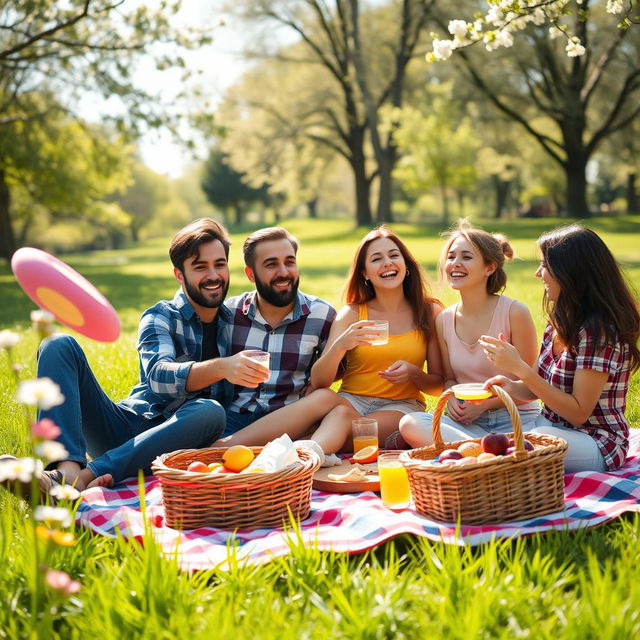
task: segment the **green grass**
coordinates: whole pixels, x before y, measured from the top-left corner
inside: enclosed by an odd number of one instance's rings
[[[81,594],[63,602],[47,595],[34,619],[30,610],[29,571],[34,562],[26,509],[5,491],[0,496],[0,638],[85,638],[96,633],[111,638],[358,638],[640,638],[640,516],[628,514],[608,525],[584,531],[551,533],[510,542],[494,542],[471,550],[402,535],[366,554],[347,556],[294,546],[291,555],[259,567],[233,566],[229,572],[180,573],[175,560],[161,559],[151,538],[142,546],[80,532],[77,546],[54,552],[48,564],[65,570],[82,582]],[[124,332],[115,344],[104,345],[79,338],[104,389],[114,400],[124,397],[137,379],[136,329],[141,311],[161,298],[171,297],[177,288],[167,256],[168,236],[115,253],[101,252],[63,257],[105,292],[120,314]],[[294,220],[285,224],[301,240],[300,261],[302,289],[339,305],[339,295],[354,249],[364,230],[353,230],[347,222]],[[539,331],[543,325],[540,285],[533,276],[537,263],[535,238],[558,221],[524,220],[517,223],[485,223],[486,228],[504,231],[512,240],[520,258],[509,265],[508,293],[530,305]],[[24,366],[23,377],[33,377],[37,342],[28,325],[28,313],[34,307],[17,286],[7,266],[0,266],[0,327],[21,331],[22,339],[16,348],[16,360]],[[602,234],[635,283],[640,281],[640,220],[634,218],[590,220],[590,225]],[[0,450],[24,452],[24,423],[12,397],[15,388],[4,353],[0,353]],[[436,227],[393,225],[433,278],[442,240]],[[242,270],[241,245],[248,229],[233,235],[231,295],[249,288]],[[628,414],[633,424],[640,425],[639,375],[634,376],[630,389]],[[446,305],[456,298],[448,291],[436,291]]]

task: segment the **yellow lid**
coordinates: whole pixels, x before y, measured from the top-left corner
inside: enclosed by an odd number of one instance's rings
[[[452,386],[451,389],[458,400],[481,400],[489,398],[494,394],[491,391],[483,388],[483,383],[468,383],[464,384],[460,384]]]

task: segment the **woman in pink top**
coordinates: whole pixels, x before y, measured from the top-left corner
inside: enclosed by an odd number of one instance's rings
[[[440,271],[451,287],[460,293],[460,302],[445,309],[436,319],[436,331],[442,355],[445,373],[445,388],[462,383],[481,383],[491,377],[502,373],[489,361],[479,340],[482,335],[504,336],[517,350],[524,361],[533,364],[537,354],[537,341],[535,328],[529,309],[524,304],[499,294],[505,288],[507,277],[502,265],[513,257],[513,250],[504,236],[483,231],[462,220],[450,234],[440,257]],[[481,437],[491,431],[512,432],[512,425],[506,409],[496,397],[479,402],[462,402],[452,397],[440,424],[443,437],[446,442]],[[428,413],[411,413],[400,420],[400,432],[404,440],[413,447],[429,445],[433,442],[431,430],[432,415]],[[519,407],[523,424],[533,422],[540,411],[537,402],[529,402]]]

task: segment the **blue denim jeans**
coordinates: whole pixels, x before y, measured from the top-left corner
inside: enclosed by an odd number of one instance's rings
[[[462,424],[455,421],[447,415],[442,416],[440,424],[442,437],[445,442],[452,442],[462,440],[480,438],[490,432],[509,433],[513,431],[513,427],[508,411],[504,408],[496,408],[484,412],[470,424]],[[432,429],[432,423],[433,413],[412,413],[411,415],[424,433],[423,438],[427,444],[433,444]],[[525,431],[533,426],[540,413],[538,409],[523,409],[519,411],[523,428]]]
[[[220,404],[213,400],[202,398],[187,400],[171,417],[160,416],[148,419],[110,400],[100,386],[89,366],[85,354],[75,339],[67,335],[56,335],[43,342],[38,355],[38,377],[49,377],[59,385],[65,398],[64,403],[47,411],[41,411],[38,417],[52,419],[62,431],[59,440],[69,452],[67,459],[88,467],[96,477],[110,472],[116,482],[135,475],[141,469],[148,473],[152,462],[158,455],[184,448],[199,448],[208,446],[222,435],[225,425],[225,413]],[[87,452],[94,459],[87,464]]]
[[[224,436],[228,436],[233,434],[250,425],[257,420],[268,414],[270,412],[260,409],[253,412],[240,413],[228,410],[226,416],[226,427],[224,432]]]

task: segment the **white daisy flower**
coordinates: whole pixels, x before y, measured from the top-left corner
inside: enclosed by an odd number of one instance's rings
[[[36,521],[53,522],[59,523],[64,527],[69,527],[72,523],[70,510],[60,507],[44,506],[40,505],[34,511],[34,518]]]
[[[58,485],[54,485],[49,492],[51,496],[58,500],[67,500],[74,501],[80,496],[80,492],[74,487],[70,485],[66,484],[62,484]]]
[[[9,330],[2,330],[0,333],[0,348],[10,349],[16,345],[20,337],[18,333],[13,332]]]
[[[36,444],[34,447],[35,452],[39,457],[44,459],[48,462],[53,462],[66,459],[68,456],[68,452],[62,443],[50,440],[46,440]]]
[[[48,377],[24,381],[19,384],[16,396],[18,402],[32,406],[36,406],[41,409],[48,410],[63,403],[64,399],[59,386]]]

